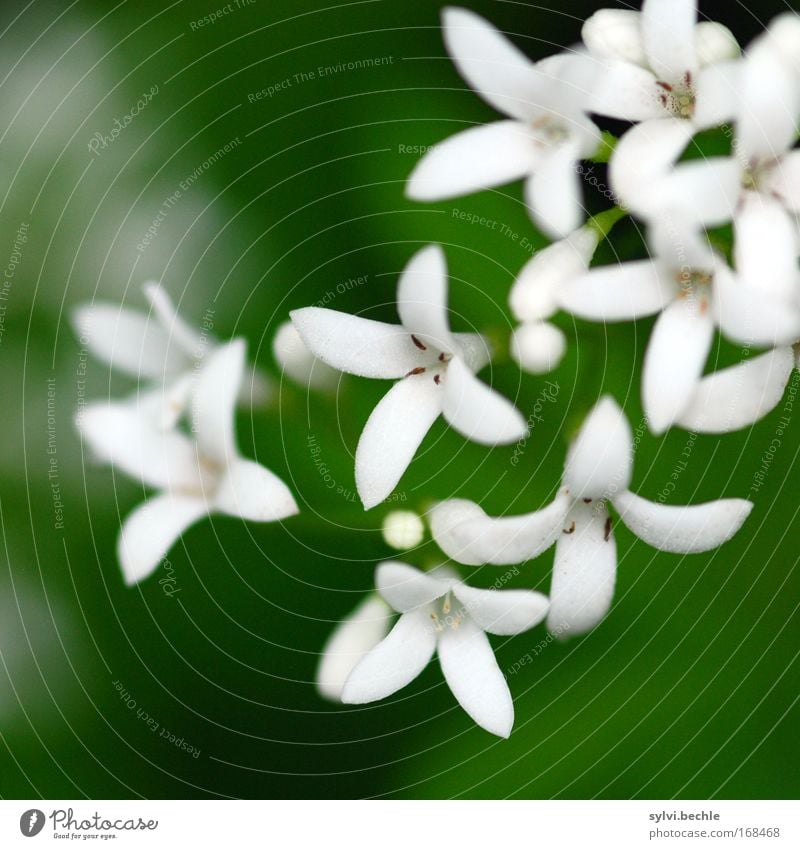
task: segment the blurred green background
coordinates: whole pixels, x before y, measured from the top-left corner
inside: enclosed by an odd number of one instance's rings
[[[616,798],[795,797],[798,793],[798,602],[796,473],[800,427],[791,414],[759,491],[750,491],[785,414],[779,409],[751,430],[717,439],[674,431],[661,440],[644,433],[638,449],[633,490],[656,499],[678,468],[671,504],[734,496],[753,497],[757,505],[743,532],[717,552],[687,557],[655,552],[619,527],[619,584],[611,615],[589,636],[550,646],[509,678],[518,718],[510,741],[499,741],[474,726],[449,693],[434,662],[413,685],[385,702],[354,710],[324,703],[311,684],[323,640],[370,587],[375,563],[391,555],[378,530],[387,506],[365,514],[355,499],[352,456],[362,425],[387,385],[349,377],[327,398],[282,381],[271,356],[271,335],[290,309],[336,294],[330,307],[393,321],[396,276],[418,246],[437,240],[447,247],[455,325],[509,332],[507,292],[531,252],[545,244],[523,209],[520,184],[430,207],[406,202],[402,187],[422,147],[496,115],[464,85],[443,52],[437,0],[366,0],[337,5],[314,0],[242,0],[211,26],[195,23],[225,3],[4,3],[0,16],[0,177],[3,268],[26,233],[4,302],[0,356],[2,375],[0,487],[4,564],[0,578],[0,794],[4,797],[421,797]],[[114,555],[120,520],[144,497],[140,487],[83,457],[71,420],[84,391],[81,352],[68,321],[71,309],[92,297],[144,307],[140,285],[160,278],[190,322],[214,308],[216,335],[247,337],[251,356],[276,379],[273,403],[239,418],[240,447],[289,481],[304,511],[282,525],[255,525],[222,518],[196,525],[169,554],[178,592],[168,597],[158,576],[127,590]],[[456,495],[480,501],[490,513],[528,511],[544,504],[557,488],[568,438],[601,391],[613,393],[636,426],[642,420],[638,377],[651,322],[604,327],[558,317],[571,345],[559,370],[546,378],[521,376],[512,363],[499,361],[484,376],[529,414],[548,378],[561,387],[515,466],[512,446],[489,451],[436,424],[399,488],[405,505],[422,509],[433,499]],[[532,3],[469,0],[535,59],[578,40],[581,20],[601,4],[571,1]],[[760,1],[756,11],[738,3],[703,4],[704,13],[730,24],[744,43],[786,3]],[[240,142],[182,192],[144,252],[136,249],[165,200],[208,158],[236,138]],[[91,359],[87,364],[85,400],[123,394],[134,386]],[[543,626],[518,638],[493,638],[500,666],[508,672],[545,637]],[[97,156],[88,147],[95,133],[105,134],[155,85],[153,101]],[[512,585],[548,590],[551,552],[521,568]],[[612,248],[628,258],[641,252],[641,234],[628,222],[615,231]],[[328,490],[307,447],[313,434],[336,488]],[[145,716],[201,752],[197,758],[151,731]],[[404,559],[422,565],[440,557],[429,541]],[[500,573],[487,566],[463,574],[488,586]],[[500,222],[493,229],[457,219],[463,210]],[[709,367],[737,360],[737,352],[721,343]],[[603,209],[603,198],[589,193],[589,210]],[[345,63],[371,59],[372,67],[347,68]],[[129,709],[115,682],[137,703]]]

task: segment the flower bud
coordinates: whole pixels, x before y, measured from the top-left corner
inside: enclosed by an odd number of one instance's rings
[[[511,340],[511,355],[524,371],[534,374],[544,374],[557,367],[564,355],[566,348],[566,338],[561,330],[548,322],[536,322],[521,325],[515,330]]]
[[[303,386],[319,389],[331,388],[335,383],[337,372],[326,364],[320,361],[308,350],[291,321],[286,321],[278,327],[273,340],[273,353],[277,362],[293,381]]]
[[[383,538],[387,545],[396,550],[403,551],[416,547],[422,542],[424,535],[424,525],[419,515],[411,511],[405,510],[397,510],[391,512],[385,517],[382,528]]]

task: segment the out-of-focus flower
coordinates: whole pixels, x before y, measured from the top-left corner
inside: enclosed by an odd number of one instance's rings
[[[534,64],[488,22],[465,9],[447,8],[442,16],[445,43],[460,73],[478,94],[510,119],[466,130],[443,142],[424,156],[408,180],[407,193],[414,200],[430,201],[451,198],[525,178],[525,198],[535,222],[549,237],[564,237],[580,225],[583,217],[578,161],[594,154],[600,143],[600,132],[585,113],[588,98],[582,56],[565,54]]]
[[[294,381],[300,385],[322,390],[329,389],[335,385],[338,378],[338,372],[315,357],[306,346],[291,321],[287,320],[278,327],[273,340],[273,353],[276,360],[286,374]]]
[[[491,518],[475,503],[463,500],[444,501],[433,509],[431,520],[432,533],[439,546],[455,561],[468,564],[485,563],[506,564],[523,562],[536,556],[555,541],[556,547],[548,627],[555,633],[579,634],[593,628],[607,613],[613,597],[617,565],[616,548],[607,501],[611,503],[626,526],[641,539],[659,550],[682,553],[704,552],[723,544],[737,532],[751,511],[753,503],[742,499],[723,499],[693,506],[668,506],[647,500],[628,491],[632,476],[633,442],[629,423],[617,403],[607,396],[592,410],[568,453],[563,480],[564,488],[554,502],[545,509],[522,516]]]
[[[370,509],[389,496],[410,463],[427,431],[441,413],[453,428],[468,439],[487,445],[510,444],[527,434],[526,422],[514,405],[476,378],[474,374],[490,360],[484,339],[479,335],[450,332],[447,308],[447,272],[442,248],[430,245],[417,253],[407,265],[398,284],[397,305],[402,325],[388,324],[314,306],[293,311],[291,317],[305,344],[314,355],[337,370],[361,376],[385,379],[401,378],[374,409],[363,431],[356,452],[356,485],[365,509]]]
[[[127,585],[133,585],[149,576],[179,537],[194,523],[210,514],[221,513],[252,521],[276,521],[297,513],[298,508],[288,488],[277,476],[259,464],[240,456],[236,443],[234,420],[235,400],[243,379],[246,346],[241,339],[220,346],[206,358],[191,391],[191,438],[176,428],[159,428],[148,406],[153,394],[124,402],[89,404],[75,422],[94,455],[159,492],[140,505],[124,522],[118,544],[118,555]]]
[[[419,675],[436,652],[446,681],[459,703],[475,722],[490,733],[503,737],[509,737],[514,721],[513,703],[504,676],[498,666],[486,634],[512,635],[524,632],[540,623],[548,613],[548,599],[539,593],[525,590],[483,590],[470,587],[460,581],[455,574],[443,568],[427,573],[400,562],[384,562],[376,569],[376,587],[383,598],[401,615],[391,632],[359,662],[347,679],[342,692],[342,702],[359,705],[385,698],[407,685]]]
[[[420,544],[424,537],[424,525],[420,516],[415,512],[408,510],[396,510],[387,514],[382,525],[382,535],[387,545],[396,550],[402,551],[414,548]]]

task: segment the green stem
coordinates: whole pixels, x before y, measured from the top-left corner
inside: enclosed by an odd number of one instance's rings
[[[618,138],[608,131],[604,131],[598,148],[593,157],[589,158],[594,162],[599,164],[608,162],[615,149],[618,142]]]
[[[591,217],[587,222],[586,226],[592,229],[597,233],[599,241],[602,242],[607,238],[614,226],[628,214],[627,210],[621,206],[615,206]]]

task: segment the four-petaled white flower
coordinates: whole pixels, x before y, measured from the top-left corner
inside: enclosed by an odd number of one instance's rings
[[[140,505],[124,522],[118,544],[118,554],[126,582],[131,586],[147,577],[185,530],[200,519],[216,512],[252,521],[276,521],[297,513],[296,502],[284,483],[264,466],[240,456],[236,444],[234,423],[235,401],[244,376],[245,348],[243,340],[235,340],[219,347],[206,358],[191,391],[191,438],[176,428],[161,428],[152,415],[153,393],[124,402],[90,404],[77,416],[76,425],[95,456],[160,492]]]
[[[160,390],[160,404],[149,405],[163,427],[171,427],[185,410],[197,371],[205,357],[222,344],[211,334],[206,321],[201,331],[190,327],[178,314],[166,291],[157,283],[151,282],[144,285],[143,292],[150,306],[149,312],[103,302],[92,302],[78,307],[73,316],[73,324],[82,343],[99,359],[109,364],[111,368],[148,382],[148,386]],[[262,404],[270,394],[270,387],[264,376],[253,369],[243,380],[238,401],[243,404]]]
[[[407,685],[421,673],[436,651],[446,681],[459,703],[475,722],[489,732],[502,737],[509,737],[514,721],[513,702],[504,676],[498,666],[486,634],[515,635],[535,627],[547,616],[548,600],[541,593],[525,590],[488,590],[472,588],[461,582],[454,573],[443,567],[426,574],[404,563],[390,561],[379,565],[376,571],[376,586],[380,594],[400,616],[390,633],[360,661],[347,678],[341,695],[343,703],[360,704],[385,698]]]
[[[389,324],[318,307],[301,308],[290,315],[307,348],[321,360],[338,370],[360,376],[385,379],[401,378],[378,404],[365,426],[356,451],[355,466],[357,490],[366,509],[370,509],[389,496],[410,463],[426,433],[441,413],[451,426],[468,439],[487,445],[508,444],[527,435],[526,421],[510,402],[479,380],[474,374],[490,360],[486,344],[481,335],[450,332],[447,308],[447,272],[443,252],[439,246],[428,246],[417,253],[407,265],[398,284],[397,305],[402,325]]]
[[[643,371],[643,403],[650,429],[655,433],[661,433],[678,421],[690,403],[701,377],[716,327],[731,341],[743,344],[768,347],[791,344],[800,337],[800,310],[765,297],[759,288],[745,284],[691,227],[683,227],[666,216],[661,225],[650,232],[652,259],[596,268],[566,284],[559,295],[561,305],[574,314],[588,319],[613,322],[660,313],[649,340]]]
[[[600,146],[600,132],[586,115],[587,99],[584,61],[582,56],[566,54],[555,56],[534,65],[487,21],[464,9],[448,8],[443,13],[443,31],[447,48],[463,78],[490,104],[511,119],[466,130],[436,146],[424,156],[410,177],[406,192],[412,199],[426,201],[446,199],[525,178],[525,198],[537,227],[553,238],[565,237],[582,223],[583,213],[578,162],[593,155]]]
[[[616,547],[607,502],[611,503],[625,525],[638,537],[657,549],[681,554],[711,550],[734,536],[749,514],[753,503],[742,499],[724,499],[693,506],[669,506],[645,500],[629,491],[632,475],[633,441],[630,426],[621,409],[609,396],[604,398],[594,407],[570,449],[564,471],[563,489],[551,505],[539,511],[521,516],[490,518],[477,504],[462,499],[446,501],[434,507],[431,518],[432,533],[439,546],[456,562],[473,565],[487,563],[500,565],[520,563],[537,556],[555,542],[556,550],[550,598],[549,629],[557,634],[577,634],[591,629],[606,615],[613,597],[617,566]]]

